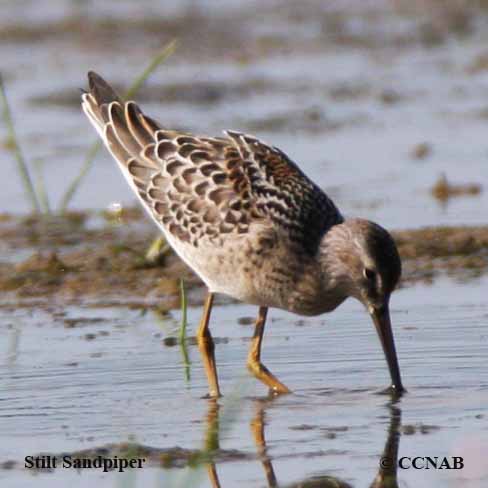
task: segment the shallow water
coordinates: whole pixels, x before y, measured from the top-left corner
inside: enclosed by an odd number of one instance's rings
[[[265,472],[249,425],[262,415],[268,455],[277,480],[284,485],[320,475],[335,476],[357,486],[369,486],[376,475],[391,423],[400,416],[399,456],[463,456],[466,467],[460,471],[398,470],[399,486],[481,486],[488,478],[488,467],[479,448],[488,442],[488,367],[487,304],[482,290],[486,281],[461,285],[447,280],[436,283],[435,287],[417,286],[396,293],[392,305],[396,341],[407,394],[391,408],[391,397],[379,393],[388,381],[386,365],[372,324],[360,306],[350,302],[331,315],[305,320],[278,310],[271,313],[263,349],[265,362],[295,393],[269,400],[263,387],[246,374],[244,363],[253,326],[236,324],[236,318],[253,316],[255,309],[247,305],[217,306],[212,319],[212,332],[218,341],[216,354],[224,398],[220,402],[220,453],[215,466],[223,486],[266,486]],[[205,469],[196,473],[186,469],[158,469],[154,466],[129,474],[81,472],[81,476],[64,470],[34,475],[21,467],[23,458],[40,452],[55,454],[130,440],[162,450],[178,447],[189,449],[203,449],[212,403],[202,398],[207,389],[197,347],[189,345],[190,376],[187,380],[180,348],[164,346],[163,338],[172,336],[180,321],[177,312],[163,321],[150,313],[143,316],[132,310],[82,309],[41,313],[21,309],[2,313],[2,323],[10,325],[2,340],[4,351],[1,372],[0,433],[10,442],[0,445],[0,461],[18,461],[13,470],[0,470],[0,477],[7,486],[24,486],[29,479],[50,486],[85,486],[94,479],[107,485],[145,482],[165,487],[172,478],[186,486],[188,475],[192,485],[210,486]],[[190,331],[195,331],[200,309],[189,309]],[[64,319],[86,317],[74,327],[65,328]],[[224,453],[235,450],[233,457]]]
[[[0,469],[0,485],[9,487],[40,486],[211,486],[209,473],[216,472],[222,486],[287,486],[326,476],[345,481],[356,487],[370,486],[378,473],[385,448],[394,457],[431,456],[463,456],[463,470],[398,469],[399,487],[486,487],[488,472],[485,453],[488,442],[488,310],[486,277],[465,282],[437,279],[431,286],[417,285],[396,292],[392,301],[392,317],[403,379],[409,393],[396,403],[380,391],[388,385],[388,372],[375,331],[361,305],[349,301],[332,314],[308,319],[273,310],[270,314],[263,350],[264,362],[294,393],[270,400],[264,387],[248,375],[244,366],[253,326],[237,324],[238,318],[255,317],[256,307],[224,303],[214,308],[211,329],[218,341],[216,355],[223,394],[219,409],[205,398],[207,387],[197,347],[189,342],[190,367],[186,367],[181,348],[164,340],[178,335],[179,312],[163,317],[126,308],[67,307],[58,301],[35,308],[0,307]],[[426,225],[486,224],[488,203],[487,138],[488,70],[469,69],[486,49],[486,30],[428,47],[415,43],[392,47],[385,40],[372,48],[352,43],[335,44],[321,34],[320,16],[312,18],[258,4],[230,1],[223,10],[219,1],[200,2],[204,18],[230,14],[242,19],[249,43],[261,42],[262,50],[254,53],[246,44],[213,53],[210,36],[186,40],[183,30],[181,48],[146,84],[157,93],[141,105],[165,124],[214,135],[224,128],[249,131],[282,148],[333,198],[345,214],[370,218],[389,228],[415,228]],[[28,43],[10,39],[0,42],[0,56],[18,132],[28,159],[42,158],[48,191],[55,207],[95,135],[76,104],[39,103],[44,97],[68,93],[85,84],[85,72],[94,68],[113,82],[132,80],[146,65],[152,53],[172,37],[164,32],[157,36],[123,40],[122,44],[55,36]],[[58,454],[128,442],[154,449],[145,469],[118,474],[58,469],[51,473],[24,470],[23,457],[40,453]],[[29,25],[83,14],[91,22],[100,14],[128,19],[142,15],[133,2],[104,2],[103,13],[88,2],[43,2],[42,17],[31,18],[33,1],[13,2],[2,6],[0,25]],[[73,207],[99,209],[117,201],[131,205],[134,200],[112,160],[103,151],[73,201]],[[10,153],[0,150],[3,175],[0,194],[0,211],[19,213],[29,210]],[[486,189],[480,195],[453,199],[442,205],[430,195],[430,189],[443,171],[453,183],[480,183]],[[213,468],[188,469],[190,453],[204,448],[218,419],[220,427]],[[401,32],[410,21],[396,18],[387,23],[364,17],[351,22],[351,33],[373,30],[380,40],[388,29]],[[210,87],[216,98],[204,101],[181,92],[173,100],[161,98],[165,88],[178,85]],[[166,3],[165,16],[175,18],[195,2]],[[421,161],[411,157],[412,149],[421,142],[429,142],[433,152]],[[201,307],[189,309],[189,335],[194,335]],[[9,251],[0,260],[19,263],[27,256]],[[173,460],[179,467],[160,468],[161,458]],[[255,22],[249,12],[259,11],[267,21]],[[274,51],[265,43],[278,39],[280,48]]]

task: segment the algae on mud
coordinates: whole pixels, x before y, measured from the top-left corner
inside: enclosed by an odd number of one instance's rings
[[[80,213],[49,219],[38,217],[4,219],[0,224],[0,236],[3,250],[0,260],[0,289],[5,293],[0,306],[43,301],[56,300],[68,303],[84,303],[99,306],[125,306],[129,303],[138,308],[150,308],[171,309],[179,307],[180,280],[183,276],[188,289],[201,287],[200,279],[167,247],[161,260],[146,259],[145,253],[148,245],[154,239],[155,231],[149,222],[139,221],[141,212],[129,209],[119,216],[121,224],[90,225],[96,216]],[[402,287],[421,281],[427,282],[444,273],[455,278],[464,280],[482,275],[488,271],[488,227],[438,227],[393,232],[403,261]],[[189,305],[202,304],[203,291],[189,295]],[[25,256],[19,261],[13,254]]]
[[[466,195],[473,196],[479,195],[484,188],[478,183],[454,184],[448,180],[445,174],[442,174],[431,189],[431,193],[434,197],[443,202],[447,201],[450,198]]]

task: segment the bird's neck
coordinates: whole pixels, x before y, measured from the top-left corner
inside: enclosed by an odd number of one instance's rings
[[[352,244],[350,231],[346,223],[347,221],[331,228],[323,237],[319,247],[318,260],[321,273],[321,280],[324,291],[324,293],[337,296],[337,301],[341,296],[342,300],[350,296],[354,296],[353,283],[351,277],[354,263],[351,259],[352,254],[351,251]]]

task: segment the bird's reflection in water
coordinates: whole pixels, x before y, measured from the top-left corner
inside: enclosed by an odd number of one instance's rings
[[[216,399],[208,399],[209,408],[207,414],[207,427],[204,444],[204,452],[208,453],[207,471],[212,488],[220,488],[220,484],[216,468],[216,464],[213,461],[214,454],[217,453],[220,448],[219,439],[219,410],[220,406]]]
[[[256,400],[255,404],[256,406],[256,413],[251,422],[251,428],[257,450],[257,453],[261,461],[266,477],[268,487],[276,487],[278,486],[272,463],[267,453],[266,441],[264,433],[265,429],[265,407],[271,400]]]
[[[398,488],[397,476],[398,456],[400,436],[401,416],[401,409],[393,404],[389,404],[388,407],[390,411],[390,420],[388,429],[388,433],[385,445],[379,464],[380,469],[370,486],[372,488]]]
[[[259,399],[255,401],[256,413],[250,423],[251,429],[255,443],[257,455],[263,467],[264,474],[268,487],[272,488],[280,486],[291,488],[354,488],[351,484],[339,478],[332,476],[315,476],[290,484],[278,484],[271,458],[268,456],[265,437],[266,415],[266,408],[273,399]],[[401,409],[393,402],[387,405],[389,412],[389,422],[384,449],[378,461],[379,471],[370,485],[370,488],[398,488],[397,473],[398,456],[401,420]],[[222,486],[219,479],[215,458],[220,449],[219,440],[219,403],[215,400],[209,400],[209,407],[207,415],[207,428],[205,437],[204,448],[206,455],[206,467],[212,488],[218,488]]]

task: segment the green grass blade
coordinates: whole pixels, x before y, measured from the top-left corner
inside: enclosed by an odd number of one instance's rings
[[[48,193],[47,194],[45,183],[43,171],[43,164],[42,160],[38,159],[34,159],[33,162],[35,177],[35,185],[37,192],[39,202],[42,212],[46,214],[50,214],[51,212]]]
[[[176,49],[177,45],[177,41],[173,40],[166,45],[162,50],[162,51],[155,56],[147,67],[139,77],[134,81],[125,94],[124,98],[127,100],[134,96],[138,91],[143,84],[154,71],[160,65],[170,57]]]
[[[87,153],[83,164],[79,173],[72,182],[63,196],[60,206],[60,211],[64,212],[67,208],[78,188],[88,172],[91,168],[98,152],[102,145],[99,140],[90,147]],[[124,98],[127,99],[133,97],[143,84],[159,65],[163,63],[175,50],[177,45],[177,41],[173,40],[164,47],[161,52],[155,56],[147,67],[141,74],[132,84],[127,91]]]
[[[151,265],[155,265],[162,264],[166,256],[171,252],[171,248],[167,243],[165,237],[160,235],[154,239],[147,250],[144,258],[145,262]]]
[[[181,304],[182,314],[180,330],[180,341],[186,340],[187,317],[187,300],[185,287],[183,279],[180,279],[180,288]]]
[[[84,162],[78,175],[74,179],[65,192],[61,201],[60,208],[60,212],[65,212],[75,193],[79,187],[82,181],[90,169],[96,156],[96,155],[102,146],[102,141],[95,141],[90,147],[85,157]]]
[[[187,382],[190,381],[190,366],[191,364],[189,358],[187,346],[187,337],[186,333],[187,325],[187,301],[186,292],[183,279],[181,279],[180,282],[181,305],[182,313],[179,338],[180,347],[183,359],[183,363],[185,372],[185,378]]]
[[[185,379],[186,382],[190,382],[191,378],[191,372],[190,368],[191,364],[189,357],[187,345],[186,341],[182,342],[180,342],[180,349],[182,354],[183,360]]]
[[[19,143],[16,134],[13,120],[9,105],[7,96],[2,76],[0,72],[0,98],[2,106],[2,113],[8,133],[8,139],[12,142],[14,154],[17,164],[19,173],[21,177],[25,191],[31,203],[33,211],[38,213],[40,212],[40,208],[35,189],[33,185],[27,164],[24,157]]]

